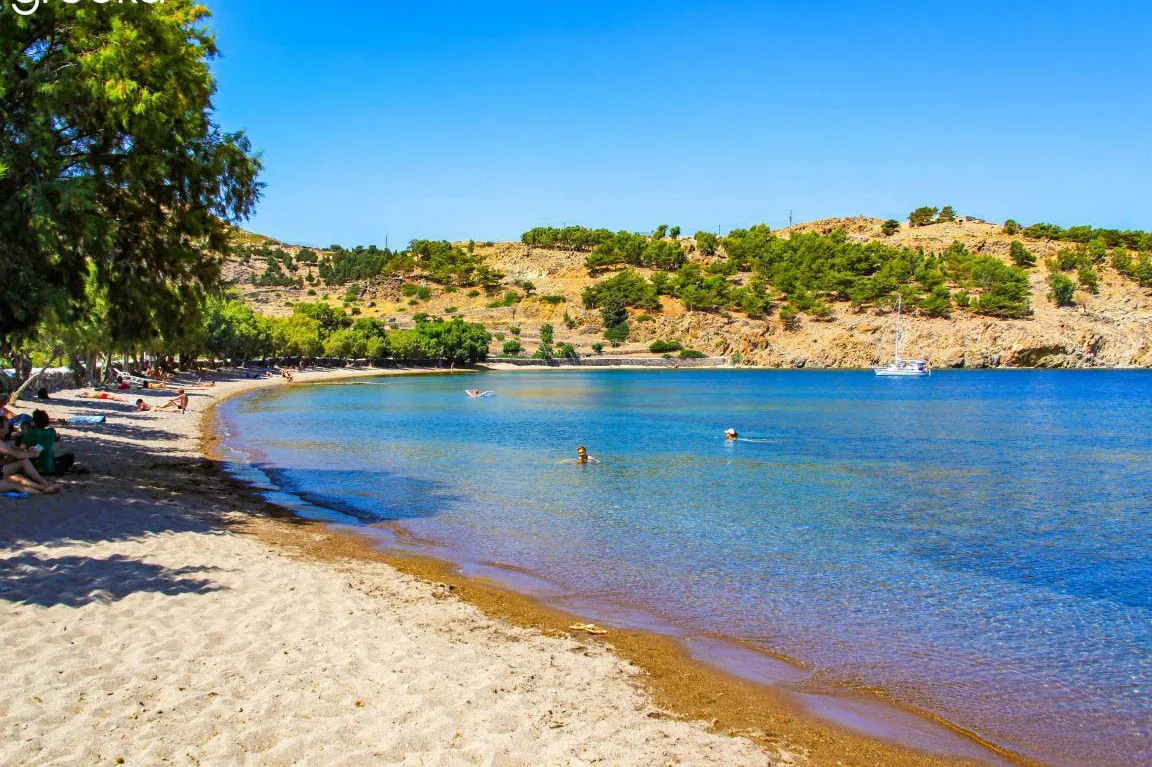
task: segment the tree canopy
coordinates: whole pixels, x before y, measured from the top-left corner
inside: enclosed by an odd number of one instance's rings
[[[9,349],[31,334],[50,312],[63,319],[81,317],[99,296],[107,305],[107,329],[112,343],[152,342],[198,324],[204,295],[219,279],[219,254],[227,251],[230,226],[249,215],[260,194],[259,164],[244,133],[226,133],[214,122],[212,101],[216,86],[209,64],[217,54],[214,37],[207,29],[208,10],[190,0],[167,0],[166,4],[115,6],[45,3],[32,15],[0,13],[0,339]]]

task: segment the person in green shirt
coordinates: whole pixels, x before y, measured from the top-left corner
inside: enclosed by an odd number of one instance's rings
[[[50,426],[50,418],[44,410],[35,410],[32,415],[31,428],[25,428],[17,442],[27,449],[32,449],[38,445],[41,449],[38,456],[32,462],[37,471],[44,475],[53,475],[56,470],[56,446],[58,439],[57,431]]]

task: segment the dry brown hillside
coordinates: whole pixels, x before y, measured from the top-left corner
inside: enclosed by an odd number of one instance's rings
[[[959,240],[971,251],[1007,260],[1011,241],[1019,238],[1038,258],[1038,265],[1030,270],[1033,317],[1015,320],[997,319],[958,309],[949,320],[912,315],[905,319],[905,355],[928,358],[936,367],[1152,367],[1152,293],[1106,266],[1099,269],[1099,293],[1077,290],[1075,307],[1057,307],[1047,296],[1049,290],[1043,261],[1066,244],[1004,235],[1001,225],[970,219],[913,228],[905,224],[899,232],[885,238],[879,219],[859,217],[823,220],[795,226],[791,231],[828,233],[841,229],[854,241],[877,240],[938,253]],[[584,310],[579,293],[602,277],[591,278],[584,264],[585,254],[526,247],[518,242],[477,244],[476,253],[503,274],[506,289],[517,290],[516,283],[530,280],[536,291],[513,307],[487,308],[492,298],[464,289],[451,290],[412,278],[430,288],[430,300],[415,302],[400,293],[406,279],[394,278],[360,286],[355,304],[363,314],[409,324],[414,313],[455,314],[511,339],[515,327],[528,350],[535,348],[541,323],[554,324],[557,344],[572,343],[582,355],[593,355],[592,344],[603,341],[598,310]],[[630,341],[616,349],[605,348],[604,355],[649,357],[648,346],[654,340],[678,341],[685,347],[720,356],[742,355],[744,364],[778,367],[866,367],[892,356],[893,314],[876,309],[856,310],[848,303],[834,303],[832,320],[818,321],[804,317],[796,329],[786,330],[777,318],[760,319],[685,310],[675,298],[663,297],[661,312],[633,312]],[[307,289],[258,287],[254,284],[263,265],[256,261],[246,266],[231,260],[224,272],[258,311],[268,314],[289,314],[291,302],[325,299],[336,306],[344,303],[347,286],[317,286],[312,296]],[[300,248],[245,233],[249,244],[264,244],[294,253]],[[493,354],[498,353],[502,342],[493,340]]]

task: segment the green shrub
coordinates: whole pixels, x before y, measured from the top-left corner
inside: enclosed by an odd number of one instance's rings
[[[785,328],[789,330],[794,329],[799,326],[799,318],[800,312],[790,302],[780,309],[779,316]]]
[[[563,359],[577,359],[579,356],[573,345],[566,343],[561,345],[557,351],[557,356]]]
[[[1036,262],[1036,256],[1032,253],[1019,241],[1014,240],[1011,244],[1010,249],[1010,255],[1011,259],[1016,266],[1028,268],[1034,266]]]
[[[1015,236],[1021,231],[1021,227],[1019,223],[1013,219],[1009,219],[1004,222],[1003,229],[1003,233],[1010,236]]]
[[[511,334],[515,336],[519,336],[521,332],[521,328],[518,326],[509,326],[508,330]]]
[[[900,222],[894,219],[888,219],[882,224],[881,229],[884,236],[889,237],[900,231],[901,227]]]
[[[503,342],[507,336],[503,333],[498,332],[494,334],[494,338],[499,342]]]
[[[406,283],[401,287],[401,292],[404,297],[415,297],[422,287],[418,285],[411,283]]]
[[[1049,280],[1050,291],[1049,298],[1055,302],[1058,306],[1067,306],[1074,305],[1075,301],[1074,298],[1076,287],[1075,283],[1068,277],[1061,273],[1057,272],[1050,275]]]
[[[548,295],[540,297],[542,301],[551,305],[557,305],[566,302],[567,299],[563,296],[559,295]]]
[[[416,306],[420,303],[417,299],[413,298],[414,299],[411,299],[407,302],[409,306]]]
[[[1098,285],[1098,276],[1094,267],[1088,265],[1080,266],[1078,273],[1078,281],[1080,285],[1094,295],[1099,292]]]
[[[702,359],[707,357],[707,355],[700,351],[688,349],[681,350],[678,356],[682,359]]]
[[[317,291],[313,288],[309,288],[307,291],[307,295],[310,296],[315,296],[317,295]]]
[[[475,298],[481,295],[480,291],[476,289],[468,290],[467,296],[470,298]]]
[[[618,346],[622,343],[627,340],[630,330],[627,322],[625,322],[605,327],[604,338],[613,344],[613,346]]]
[[[604,344],[599,342],[595,342],[597,343],[593,343],[591,347],[594,353],[598,355],[602,353],[604,348]]]
[[[458,307],[452,306],[444,309],[446,314],[454,314],[458,312]]]
[[[540,339],[542,344],[547,344],[551,345],[554,339],[554,327],[550,324],[544,324],[540,326],[539,331]]]
[[[578,325],[577,321],[569,315],[570,314],[565,310],[562,320],[566,328],[570,330],[574,330]]]
[[[683,348],[681,344],[676,342],[670,342],[662,340],[655,340],[649,347],[649,351],[653,353],[674,352],[679,351]]]
[[[654,318],[648,314],[643,314],[635,318],[638,323],[654,322]]]
[[[514,339],[504,342],[502,349],[504,354],[514,356],[520,355],[523,351],[523,347],[519,340]]]

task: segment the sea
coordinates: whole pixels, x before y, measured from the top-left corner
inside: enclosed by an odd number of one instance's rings
[[[928,715],[987,741],[1056,767],[1128,767],[1152,761],[1152,371],[938,371],[922,379],[879,378],[863,371],[591,370],[567,369],[369,378],[265,389],[225,401],[217,411],[223,451],[236,473],[300,512],[378,536],[382,546],[409,546],[596,620],[671,634],[702,660],[781,687],[831,718],[898,739],[916,730],[858,703],[874,699]],[[958,746],[923,734],[915,744],[946,751]],[[595,458],[585,466],[574,461],[580,444]],[[466,388],[493,394],[471,399]]]

